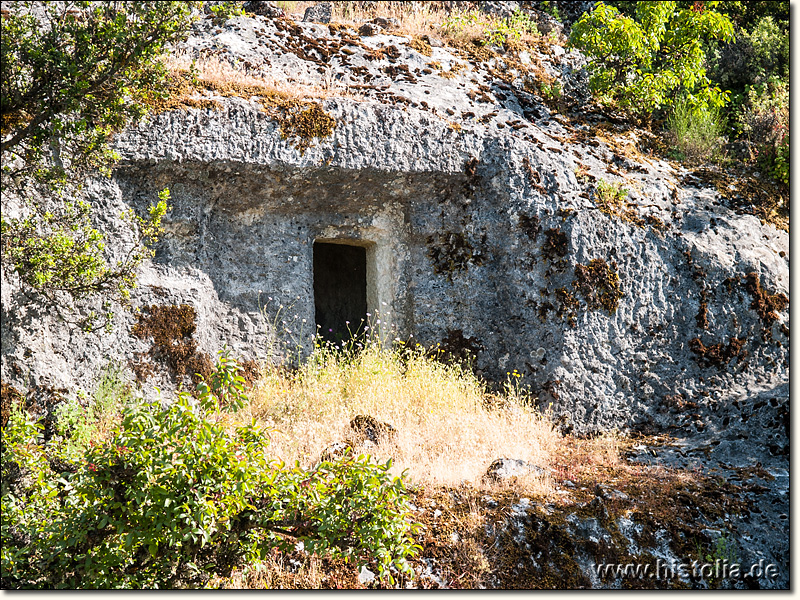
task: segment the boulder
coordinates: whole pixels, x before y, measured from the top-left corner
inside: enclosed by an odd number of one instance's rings
[[[330,23],[332,12],[331,3],[325,2],[308,7],[305,11],[303,19],[304,22]]]
[[[531,474],[538,475],[544,475],[545,471],[540,467],[520,459],[502,458],[498,458],[492,462],[484,476],[484,480],[495,482],[508,481],[515,478]]]
[[[396,430],[392,425],[379,421],[373,417],[366,415],[358,415],[350,421],[350,426],[360,440],[367,440],[375,444],[387,441],[391,441],[396,435]]]
[[[244,2],[243,7],[246,12],[251,14],[273,18],[279,18],[285,16],[285,12],[273,2],[262,0],[252,0]]]
[[[367,37],[377,35],[383,32],[383,28],[375,24],[371,23],[364,23],[358,30],[360,36]]]
[[[334,443],[325,448],[320,455],[320,462],[329,462],[339,460],[349,452],[353,453],[353,448],[351,444],[347,442],[334,442]]]

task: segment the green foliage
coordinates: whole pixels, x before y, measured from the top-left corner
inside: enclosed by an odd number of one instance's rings
[[[709,72],[712,79],[732,92],[733,108],[732,112],[739,113],[747,98],[748,89],[753,86],[762,85],[775,80],[789,81],[789,35],[788,22],[780,23],[770,15],[757,21],[751,30],[742,30],[738,32],[735,42],[720,45],[709,53]]]
[[[674,140],[676,157],[682,160],[687,158],[694,159],[711,158],[719,154],[720,142],[724,129],[724,122],[719,109],[705,106],[693,107],[684,99],[680,99],[673,104],[672,111],[667,120],[666,125]]]
[[[749,60],[748,71],[755,83],[762,83],[774,78],[789,79],[789,40],[788,31],[780,26],[772,17],[766,17],[759,20],[751,32],[743,32],[742,37],[752,48],[752,55]]]
[[[620,182],[609,183],[602,179],[597,182],[596,191],[598,204],[612,206],[621,206],[626,203],[628,195],[628,190],[622,187]]]
[[[547,14],[548,14],[558,21],[561,22],[560,14],[556,2],[547,0],[543,0],[540,4],[540,9]]]
[[[738,563],[738,553],[736,541],[729,532],[725,531],[717,539],[710,552],[706,554],[705,559],[708,563],[712,563],[726,561],[730,564]]]
[[[592,12],[584,14],[574,26],[570,38],[571,44],[585,52],[589,59],[590,86],[601,102],[614,104],[640,117],[646,117],[659,107],[671,105],[677,98],[683,98],[694,107],[722,107],[727,100],[727,94],[716,87],[712,87],[706,74],[704,40],[711,39],[732,40],[733,27],[727,18],[713,9],[719,2],[706,2],[698,9],[694,5],[681,9],[676,1],[657,2],[641,1],[636,4],[635,18],[623,14],[615,7],[599,2]]]
[[[106,296],[103,314],[100,318],[93,312],[77,321],[89,331],[103,325],[110,327],[113,314],[110,310],[109,298],[126,301],[135,285],[135,270],[144,259],[153,256],[148,245],[156,242],[161,231],[161,222],[168,209],[169,189],[159,192],[159,202],[149,208],[147,219],[128,211],[121,216],[135,231],[135,242],[121,260],[110,261],[106,254],[104,235],[93,227],[90,204],[82,201],[65,201],[59,206],[41,213],[35,212],[23,218],[2,218],[0,229],[2,236],[3,262],[18,274],[23,285],[39,293],[53,305],[63,302],[65,293],[73,302],[101,294]]]
[[[209,9],[213,16],[213,21],[217,26],[225,22],[229,19],[235,16],[241,16],[246,13],[242,7],[241,2],[233,0],[225,0],[209,6]]]
[[[525,33],[538,33],[538,29],[536,25],[527,14],[517,8],[509,17],[496,21],[493,28],[486,30],[484,35],[485,39],[485,43],[492,45],[503,45],[509,40],[519,41]]]
[[[539,90],[542,97],[549,102],[558,102],[562,96],[562,87],[560,82],[555,79],[551,81],[545,81],[543,80],[539,82]]]
[[[130,386],[124,379],[122,368],[118,365],[112,363],[103,371],[93,398],[74,397],[58,405],[56,409],[56,420],[58,437],[54,441],[52,451],[62,459],[72,461],[81,457],[96,440],[104,434],[103,430],[119,417],[125,408],[133,402],[133,394]]]
[[[770,17],[788,29],[789,19],[789,2],[783,1],[761,0],[727,0],[720,3],[718,10],[724,14],[739,28],[745,31],[751,31],[758,21],[766,17]]]
[[[486,15],[477,9],[469,10],[454,10],[449,13],[446,19],[442,22],[441,27],[445,35],[452,36],[462,32],[469,27],[479,25],[483,25],[487,22]]]
[[[789,81],[774,81],[766,85],[754,86],[748,90],[747,103],[741,121],[743,133],[754,146],[754,155],[761,167],[766,169],[777,180],[789,185],[789,152],[790,148],[789,113]]]
[[[213,575],[229,576],[234,565],[260,560],[275,549],[293,550],[300,541],[308,551],[352,558],[358,565],[369,564],[390,581],[394,571],[411,572],[406,558],[418,550],[411,537],[417,528],[408,518],[409,510],[403,480],[389,475],[390,464],[376,464],[368,457],[347,455],[338,461],[324,462],[311,471],[272,462],[265,453],[270,434],[255,423],[232,427],[219,422],[220,404],[240,393],[236,362],[229,359],[220,362],[209,386],[202,386],[198,405],[190,395],[183,393],[165,410],[159,402],[143,403],[127,411],[118,429],[108,441],[91,445],[82,460],[58,477],[48,467],[48,447],[40,443],[39,430],[20,410],[13,414],[3,435],[2,572],[4,587],[75,588],[153,588],[202,585]]]
[[[191,2],[138,2],[14,2],[2,19],[2,56],[0,113],[3,121],[2,153],[11,159],[20,158],[25,164],[7,168],[6,173],[31,173],[40,178],[55,182],[63,178],[67,170],[107,166],[112,158],[107,143],[108,134],[145,115],[144,100],[163,83],[165,72],[158,60],[166,45],[184,36],[190,22]],[[34,16],[35,10],[43,13],[40,17]]]
[[[167,45],[184,37],[191,22],[192,2],[13,2],[4,9],[0,47],[0,115],[2,119],[2,192],[12,192],[22,202],[20,218],[2,218],[3,267],[18,273],[25,288],[41,293],[55,306],[64,306],[101,293],[106,297],[125,300],[133,284],[135,267],[147,254],[142,244],[154,238],[167,207],[165,194],[144,220],[127,214],[129,224],[137,231],[135,247],[122,260],[114,261],[107,256],[103,235],[93,226],[95,208],[77,198],[84,177],[91,172],[108,173],[117,157],[108,144],[109,135],[146,114],[146,99],[161,92],[166,73],[159,59]],[[96,326],[93,315],[80,321],[86,326]]]
[[[239,374],[243,370],[236,360],[230,357],[230,354],[226,347],[220,354],[217,367],[211,377],[210,385],[200,376],[201,381],[197,385],[201,406],[206,413],[216,409],[218,418],[220,409],[224,407],[237,411],[243,407],[247,399],[244,390],[244,378]]]
[[[478,9],[464,10],[452,10],[441,26],[445,35],[452,36],[457,35],[469,29],[477,29],[481,38],[481,43],[491,45],[503,45],[509,40],[519,41],[525,33],[539,33],[536,25],[526,13],[517,8],[509,18],[499,19],[493,18]]]

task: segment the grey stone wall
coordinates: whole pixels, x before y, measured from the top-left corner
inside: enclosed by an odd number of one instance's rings
[[[569,416],[576,432],[626,426],[695,428],[705,425],[669,408],[677,396],[711,415],[735,397],[753,397],[788,381],[788,309],[767,325],[754,308],[744,277],[753,272],[768,294],[788,294],[788,234],[730,206],[715,189],[684,168],[650,157],[622,157],[606,141],[581,142],[598,118],[569,123],[519,90],[510,95],[494,90],[503,99],[491,120],[462,117],[458,128],[434,109],[364,99],[327,99],[321,105],[337,121],[333,133],[301,153],[253,99],[217,98],[221,109],[190,109],[159,114],[114,138],[122,160],[112,180],[93,182],[86,189],[111,231],[123,230],[113,217],[128,205],[142,212],[164,186],[171,189],[173,209],[166,219],[167,233],[152,262],[143,266],[134,305],[190,303],[198,314],[197,342],[212,356],[224,343],[240,356],[264,361],[277,358],[276,338],[310,351],[314,319],[312,253],[314,239],[346,238],[375,244],[371,261],[374,308],[396,327],[391,336],[477,351],[476,369],[489,380],[502,381],[516,368],[544,407]],[[129,362],[149,343],[129,336],[137,315],[121,313],[112,338],[87,338],[25,304],[10,277],[3,276],[3,378],[23,385],[90,386],[99,365],[110,360]],[[615,267],[622,295],[616,310],[589,309],[575,286],[577,268],[598,258]],[[488,105],[467,99],[469,86],[489,77],[484,66],[474,66],[473,79],[444,79],[436,95],[423,81],[399,86],[412,97],[485,113]],[[264,43],[273,24],[240,17],[230,22],[241,38],[227,50],[254,59],[276,51],[284,61],[300,59]],[[600,180],[624,185],[641,226],[599,211],[595,195]],[[742,339],[738,354],[717,365],[708,365],[689,345],[697,337],[707,347]],[[404,47],[399,36],[373,36],[364,40],[398,44],[412,67],[421,55]],[[298,25],[303,35],[325,36],[319,25]],[[200,47],[210,39],[199,34],[188,43]],[[704,303],[707,323],[700,327],[698,317]],[[148,385],[168,386],[169,380],[154,378]],[[263,35],[247,37],[255,26]]]

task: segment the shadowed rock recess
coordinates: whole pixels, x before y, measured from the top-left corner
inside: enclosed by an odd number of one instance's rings
[[[389,336],[435,346],[458,332],[476,349],[475,368],[486,380],[500,382],[515,368],[555,420],[564,415],[577,435],[617,429],[672,436],[669,448],[633,447],[631,460],[684,468],[719,469],[720,476],[759,465],[761,492],[746,497],[760,512],[697,514],[698,522],[721,520],[738,533],[740,561],[777,563],[781,577],[754,579],[763,588],[788,586],[788,478],[789,282],[788,233],[739,208],[733,190],[716,185],[702,172],[654,156],[650,137],[588,110],[583,56],[556,43],[506,53],[414,43],[413,37],[384,33],[361,37],[355,29],[248,14],[215,26],[209,18],[197,24],[183,50],[191,57],[214,56],[286,85],[327,87],[308,117],[330,117],[334,124],[305,136],[268,112],[255,94],[229,95],[198,89],[215,104],[158,112],[116,135],[113,144],[122,157],[111,178],[89,181],[84,194],[103,213],[107,231],[125,231],[115,217],[129,206],[142,214],[164,186],[170,188],[172,209],[154,259],[142,266],[132,304],[143,312],[119,312],[111,335],[90,336],[59,322],[55,314],[25,300],[13,277],[4,276],[2,291],[2,379],[20,389],[85,388],[108,360],[142,366],[153,340],[131,334],[151,306],[188,306],[195,312],[195,348],[212,356],[225,344],[242,358],[279,360],[275,338],[288,335],[308,353],[315,320],[314,245],[343,244],[366,254],[366,312],[381,319]],[[510,502],[509,536],[526,543],[537,569],[557,556],[543,524],[573,538],[575,579],[554,562],[553,586],[616,587],[621,579],[596,577],[589,565],[609,547],[624,548],[613,556],[639,555],[631,536],[620,542],[624,523],[636,530],[635,516],[621,516],[612,526],[594,513],[568,515],[560,530],[550,508]],[[650,524],[651,556],[673,557],[666,531]],[[559,106],[540,97],[535,82],[560,80],[564,94]],[[627,192],[627,202],[611,207],[597,187],[618,182]],[[161,368],[140,378],[167,391],[176,377]],[[549,586],[512,575],[494,584],[512,587]],[[115,233],[113,251],[123,253],[129,240]],[[279,305],[291,322],[284,326],[274,320]]]

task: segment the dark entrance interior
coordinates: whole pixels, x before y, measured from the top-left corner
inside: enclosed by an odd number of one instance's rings
[[[358,330],[362,331],[366,322],[367,304],[367,284],[366,279],[367,253],[364,247],[335,243],[315,242],[313,248],[313,262],[315,318],[319,333],[326,340],[337,343],[348,338]]]

